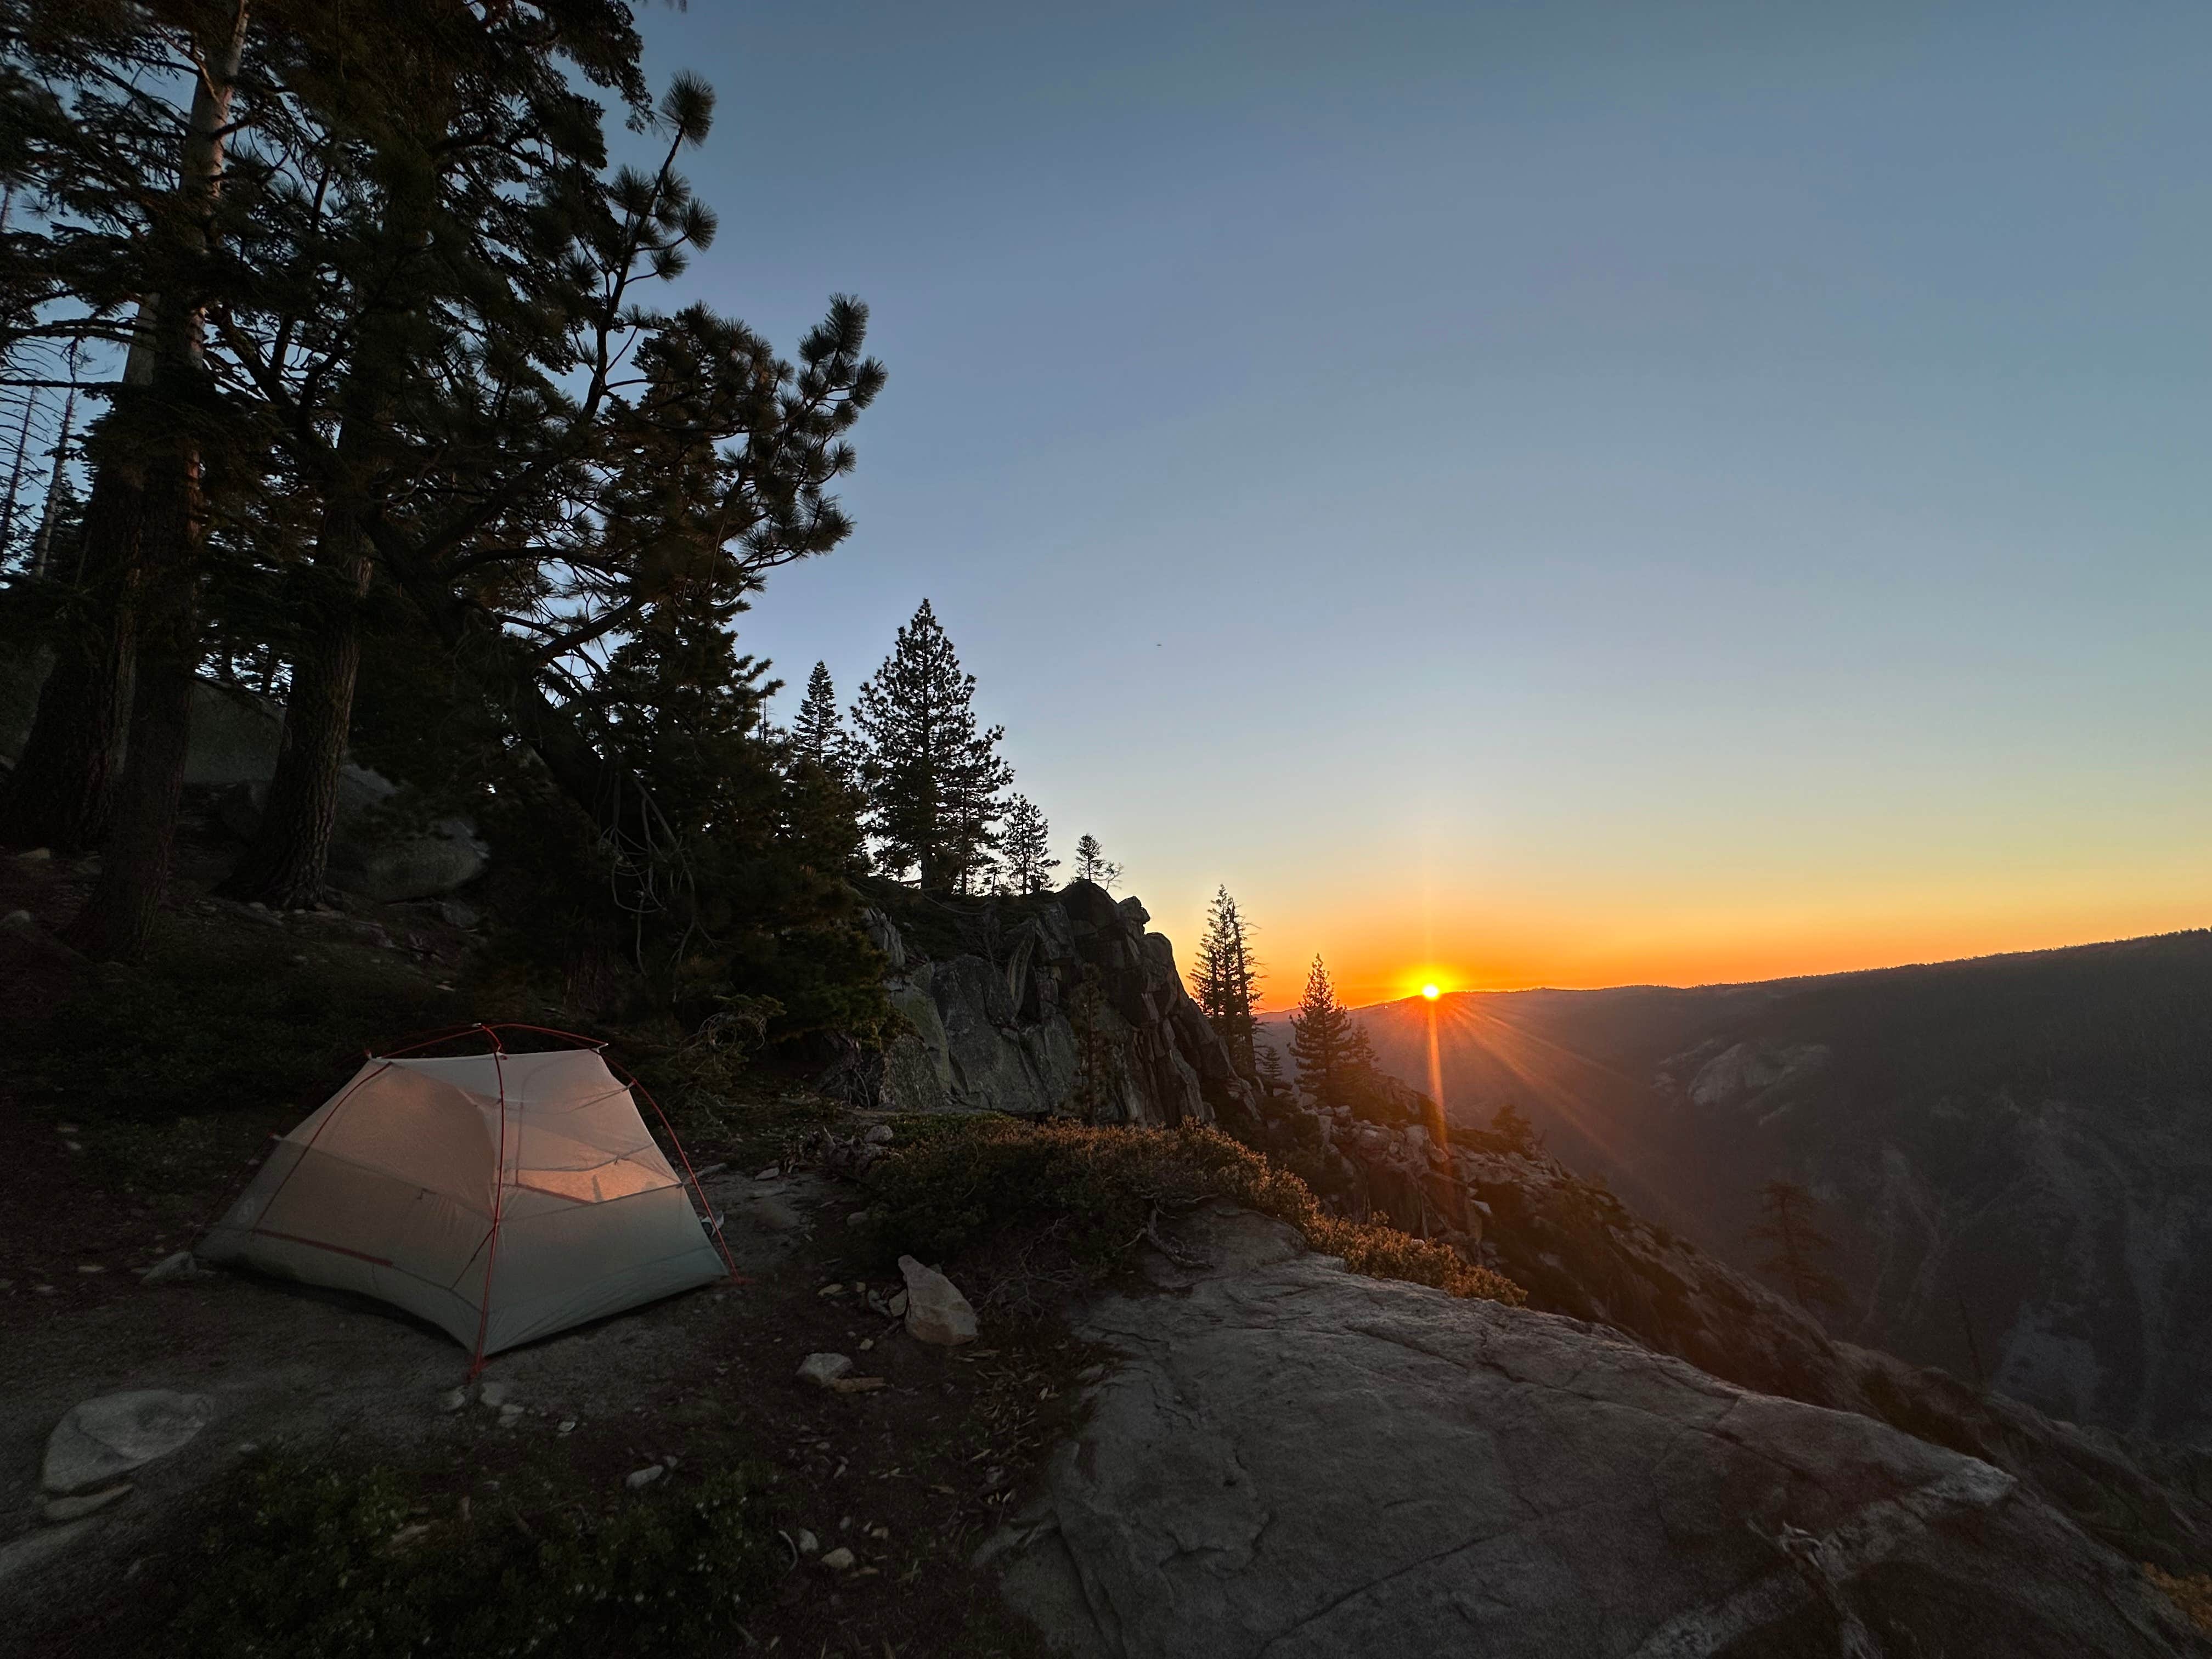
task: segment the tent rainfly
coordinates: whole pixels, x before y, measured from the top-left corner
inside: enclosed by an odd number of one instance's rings
[[[482,1028],[495,1047],[492,1053],[452,1058],[372,1057],[343,1090],[281,1139],[241,1197],[201,1243],[204,1260],[239,1262],[304,1282],[361,1291],[419,1315],[471,1348],[477,1366],[489,1354],[726,1276],[732,1267],[642,1121],[631,1093],[594,1048],[506,1054],[491,1028]]]

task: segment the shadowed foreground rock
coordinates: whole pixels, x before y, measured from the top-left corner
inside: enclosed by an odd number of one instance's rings
[[[2212,1652],[2125,1562],[2002,1471],[1858,1416],[1747,1392],[1574,1322],[1347,1274],[1272,1223],[1232,1214],[1204,1217],[1196,1230],[1218,1265],[1200,1273],[1161,1273],[1171,1294],[1104,1299],[1076,1316],[1076,1331],[1130,1356],[1100,1384],[1086,1430],[1054,1455],[1044,1495],[988,1545],[1012,1602],[1079,1655],[1311,1659],[1336,1655],[1657,1656],[2148,1656]]]

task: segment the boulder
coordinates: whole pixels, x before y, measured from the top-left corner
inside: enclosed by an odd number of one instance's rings
[[[419,833],[392,832],[379,836],[370,823],[343,826],[330,850],[331,878],[343,889],[381,903],[432,897],[453,890],[480,876],[487,867],[488,850],[465,820],[450,817],[434,821]]]
[[[50,1435],[42,1463],[41,1483],[46,1492],[64,1497],[112,1484],[118,1477],[187,1444],[213,1417],[214,1407],[209,1396],[160,1390],[135,1390],[105,1395],[82,1403],[65,1414]]]
[[[973,1341],[978,1333],[975,1312],[963,1294],[945,1276],[908,1256],[902,1256],[897,1262],[906,1283],[907,1304],[904,1316],[906,1331],[921,1341],[939,1346],[956,1346]]]
[[[2202,1654],[2205,1644],[2126,1559],[2091,1540],[2005,1472],[1862,1417],[1748,1392],[1576,1322],[1347,1273],[1276,1223],[1231,1214],[1202,1218],[1194,1240],[1218,1265],[1179,1279],[1180,1296],[1109,1297],[1077,1313],[1074,1334],[1127,1356],[1092,1389],[1093,1414],[1048,1460],[1043,1494],[984,1547],[1012,1603],[1071,1653],[1125,1659],[1317,1659],[1346,1653],[1548,1659],[1550,1656],[1947,1655],[1951,1659]]]

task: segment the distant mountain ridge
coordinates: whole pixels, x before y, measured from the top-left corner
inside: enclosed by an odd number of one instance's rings
[[[2198,931],[2101,945],[1747,985],[1458,994],[1359,1010],[1386,1071],[1425,1091],[1429,1019],[1436,1018],[1445,1106],[1453,1121],[1479,1124],[1509,1099],[1529,1115],[1558,1158],[1741,1267],[1757,1261],[1747,1237],[1760,1182],[1780,1175],[1804,1182],[1823,1202],[1852,1307],[1829,1322],[1838,1334],[1974,1379],[2069,1420],[2201,1445],[2212,1444],[2212,932]]]

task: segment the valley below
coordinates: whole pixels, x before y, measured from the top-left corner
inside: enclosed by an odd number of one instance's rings
[[[1508,1102],[1527,1115],[1558,1158],[1735,1267],[1753,1271],[1765,1252],[1752,1237],[1765,1182],[1794,1180],[1812,1193],[1845,1297],[1823,1316],[1832,1334],[1986,1386],[2055,1415],[2123,1435],[2208,1445],[2212,1439],[2212,935],[2200,932],[2044,952],[1754,985],[1453,994],[1361,1011],[1383,1068],[1410,1085],[1427,1090],[1429,1019],[1435,1018],[1445,1106],[1453,1125],[1480,1126]]]

